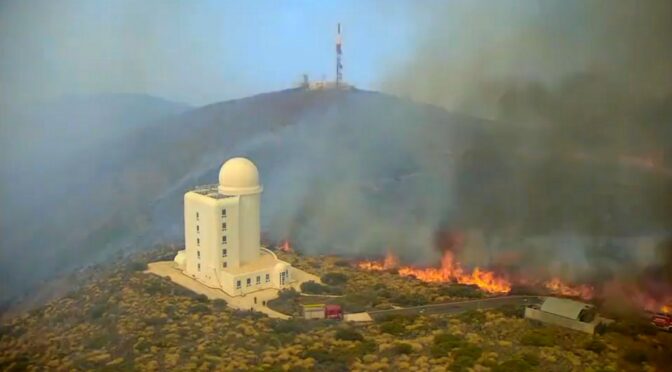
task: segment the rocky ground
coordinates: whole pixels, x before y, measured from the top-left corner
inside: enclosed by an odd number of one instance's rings
[[[665,370],[672,361],[672,334],[658,332],[642,324],[624,320],[600,335],[592,336],[560,328],[537,325],[521,318],[521,309],[508,307],[484,312],[474,311],[456,315],[428,315],[413,317],[394,317],[367,324],[347,324],[335,321],[274,320],[258,314],[229,310],[222,301],[210,301],[180,288],[165,279],[143,273],[143,263],[167,252],[159,251],[102,269],[97,277],[79,289],[38,309],[6,321],[0,329],[0,370],[257,370],[261,371],[304,370],[337,371],[343,370],[512,371],[616,371]],[[415,284],[398,285],[388,279],[381,280],[397,292],[415,290]],[[325,259],[296,257],[292,259],[309,270],[311,262]],[[365,281],[355,274],[347,280],[347,286],[357,287]],[[341,265],[344,272],[357,271]]]

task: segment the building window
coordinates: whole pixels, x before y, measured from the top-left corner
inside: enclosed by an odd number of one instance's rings
[[[239,289],[241,288],[241,281],[239,280],[237,280],[236,284],[236,288]]]
[[[227,239],[226,235],[223,235],[222,238],[222,243],[226,244],[227,243]]]
[[[251,278],[247,278],[246,280],[246,284],[248,287],[251,286]]]
[[[221,213],[222,217],[226,217],[226,209],[222,209]]]
[[[200,246],[200,238],[197,238],[197,246]]]
[[[265,274],[265,280],[267,283],[270,282],[270,274]]]
[[[261,278],[260,276],[256,276],[256,283],[257,285],[261,284]]]
[[[227,249],[222,249],[222,257],[227,257]]]
[[[200,228],[199,225],[196,225],[196,232],[199,233],[200,232]]]
[[[198,222],[199,218],[199,212],[196,212],[196,219]]]
[[[225,260],[222,264],[223,268],[227,268],[227,263]]]
[[[200,259],[201,255],[200,254],[200,250],[198,250],[197,253],[197,258]]]
[[[227,225],[226,222],[223,222],[222,225],[222,230],[226,230],[227,229]]]
[[[200,273],[201,268],[201,264],[199,262],[197,265],[197,269]]]

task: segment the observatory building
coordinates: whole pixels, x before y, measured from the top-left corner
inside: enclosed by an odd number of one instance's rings
[[[231,296],[237,296],[263,289],[279,289],[288,288],[294,281],[293,269],[289,263],[279,260],[274,253],[260,245],[260,196],[263,189],[260,184],[258,170],[250,160],[238,157],[226,161],[219,170],[219,184],[199,186],[184,195],[185,249],[178,252],[174,260],[177,268],[190,277],[209,287],[221,289]]]

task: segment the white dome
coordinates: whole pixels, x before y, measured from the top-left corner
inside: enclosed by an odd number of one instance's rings
[[[238,195],[242,194],[259,193],[262,189],[259,183],[259,174],[257,168],[249,159],[241,157],[238,157],[227,160],[220,169],[219,176],[219,189],[220,193]]]

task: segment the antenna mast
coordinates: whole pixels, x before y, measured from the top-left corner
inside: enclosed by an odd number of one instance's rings
[[[337,27],[336,48],[336,86],[339,87],[342,81],[342,72],[343,66],[341,62],[342,50],[341,46],[342,42],[341,33],[341,26],[339,22]]]

